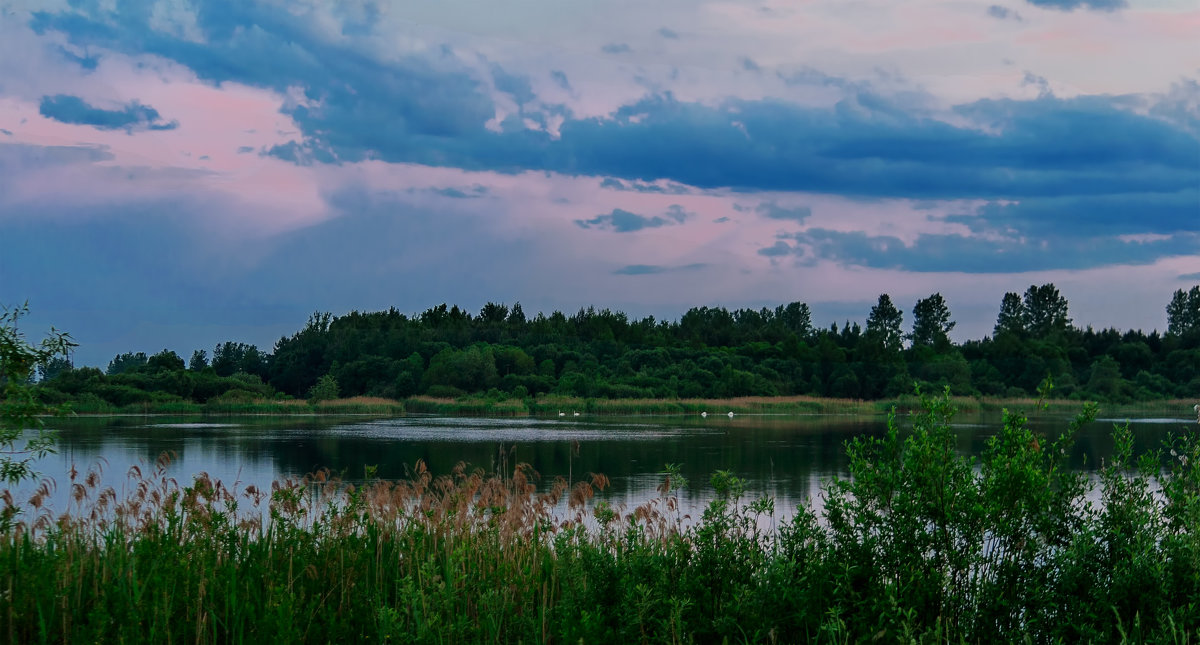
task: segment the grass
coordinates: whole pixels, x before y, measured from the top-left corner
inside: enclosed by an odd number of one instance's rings
[[[168,475],[165,459],[147,471],[133,467],[119,487],[131,493],[122,500],[96,471],[69,475],[70,512],[56,517],[43,507],[49,483],[18,510],[5,494],[0,535],[0,642],[245,643],[273,642],[606,643],[981,642],[985,641],[1200,643],[1200,436],[1176,438],[1163,454],[1135,457],[1129,430],[1115,429],[1116,456],[1094,481],[1062,467],[1074,431],[1095,414],[1090,408],[1059,437],[1037,437],[1019,416],[1010,415],[978,461],[955,455],[950,399],[923,399],[909,429],[890,417],[888,435],[848,442],[850,477],[827,482],[821,515],[807,505],[777,522],[773,499],[746,499],[744,482],[728,471],[713,473],[714,499],[694,523],[683,523],[676,496],[687,483],[668,465],[657,498],[628,511],[604,502],[605,477],[542,482],[528,466],[499,463],[493,473],[461,466],[436,478],[418,461],[407,480],[342,484],[323,472],[260,489],[231,487],[202,474],[183,486]]]

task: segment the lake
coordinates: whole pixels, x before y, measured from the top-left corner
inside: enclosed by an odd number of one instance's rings
[[[715,470],[725,469],[746,480],[749,496],[773,495],[780,516],[811,498],[818,503],[823,481],[847,474],[844,441],[859,435],[883,434],[887,420],[882,416],[816,415],[739,415],[733,418],[715,414],[703,419],[698,416],[507,418],[459,418],[415,416],[387,419],[304,417],[177,418],[150,416],[93,417],[49,420],[58,435],[58,453],[39,461],[35,469],[59,485],[50,502],[52,509],[65,508],[67,474],[72,465],[82,471],[100,465],[104,484],[121,492],[130,465],[153,463],[164,451],[175,455],[168,472],[183,485],[201,471],[229,485],[269,487],[271,481],[327,468],[350,483],[363,480],[365,466],[374,466],[382,478],[403,478],[419,459],[435,474],[448,474],[459,461],[491,471],[503,464],[527,463],[547,481],[559,476],[577,481],[592,472],[605,474],[613,484],[600,498],[629,509],[655,496],[665,463],[680,464],[692,487],[679,495],[683,511],[697,518],[713,494],[707,480]],[[1093,473],[1112,452],[1111,428],[1116,419],[1101,419],[1084,428],[1072,454],[1072,466]],[[959,452],[978,455],[1000,426],[1000,413],[961,415],[955,419]],[[1158,448],[1169,433],[1195,427],[1195,420],[1184,418],[1130,419],[1138,451]],[[1041,415],[1030,423],[1036,430],[1052,435],[1067,427],[1068,417]],[[26,498],[31,487],[23,485],[17,500]]]

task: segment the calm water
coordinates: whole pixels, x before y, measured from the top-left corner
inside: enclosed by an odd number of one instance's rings
[[[104,484],[120,492],[130,465],[152,463],[164,451],[176,455],[168,472],[182,484],[201,471],[228,484],[268,486],[275,479],[302,475],[324,467],[350,481],[362,479],[365,465],[375,466],[380,477],[401,478],[420,459],[436,474],[448,473],[460,461],[491,471],[502,461],[528,463],[547,480],[557,476],[579,479],[590,472],[605,473],[613,485],[601,498],[631,508],[654,496],[665,463],[678,463],[693,485],[680,496],[685,511],[696,517],[712,495],[707,481],[713,470],[726,469],[747,480],[750,495],[771,494],[781,514],[810,498],[818,500],[823,481],[847,474],[843,443],[856,435],[883,433],[885,417],[832,415],[778,416],[740,415],[732,419],[723,416],[598,417],[535,419],[454,418],[413,416],[385,420],[337,419],[310,417],[271,418],[187,419],[164,417],[120,417],[53,420],[58,436],[58,453],[39,462],[36,470],[60,484],[52,505],[65,504],[67,472],[73,465],[81,471],[100,465]],[[1078,439],[1072,462],[1076,468],[1093,471],[1112,451],[1110,432],[1116,418],[1091,423]],[[979,455],[987,438],[999,430],[1000,414],[956,417],[960,452]],[[1195,420],[1181,419],[1130,419],[1139,450],[1157,448],[1168,433],[1195,427]],[[1032,422],[1035,429],[1053,434],[1066,427],[1067,417],[1043,417]]]

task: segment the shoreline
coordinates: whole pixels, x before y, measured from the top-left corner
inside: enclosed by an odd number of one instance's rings
[[[553,418],[563,415],[574,419],[575,414],[593,416],[671,416],[698,415],[702,412],[722,416],[732,411],[735,415],[885,415],[893,409],[904,415],[920,408],[920,401],[914,394],[889,399],[873,400],[834,399],[802,396],[780,397],[744,397],[720,399],[589,399],[555,396],[497,399],[483,397],[454,399],[419,396],[401,400],[361,397],[324,401],[314,405],[302,400],[260,400],[236,402],[134,404],[130,406],[80,409],[68,403],[68,415],[78,417],[177,416],[224,417],[239,416],[310,417],[367,416],[382,418],[415,415]],[[1040,402],[1033,398],[951,397],[951,402],[960,413],[998,412],[1005,409],[1033,415],[1044,405],[1044,413],[1076,414],[1088,400],[1051,399]],[[1103,416],[1120,416],[1124,414],[1180,416],[1189,419],[1192,404],[1189,400],[1172,399],[1132,404],[1098,404]]]

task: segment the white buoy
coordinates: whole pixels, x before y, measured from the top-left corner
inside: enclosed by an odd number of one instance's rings
[[[729,418],[733,418],[735,416],[733,411],[729,411],[727,415]]]
[[[706,411],[702,412],[701,413],[701,417],[706,418],[708,415]]]

